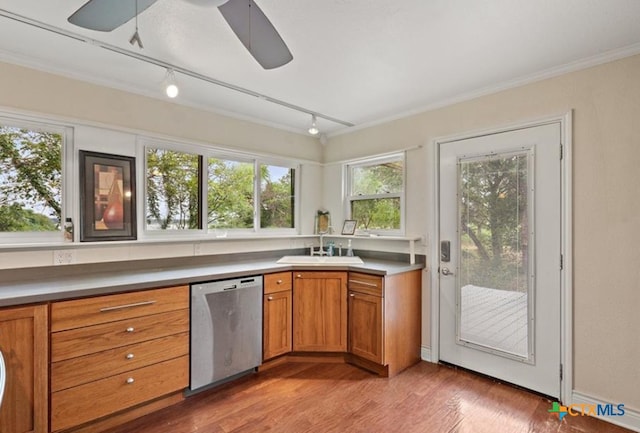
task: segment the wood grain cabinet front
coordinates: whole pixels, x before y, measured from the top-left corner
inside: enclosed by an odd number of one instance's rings
[[[292,348],[292,276],[291,272],[280,272],[282,273],[266,274],[264,278],[263,321],[263,361],[291,352]]]
[[[48,400],[47,396],[48,374],[47,358],[48,354],[48,308],[45,304],[36,306],[13,307],[0,309],[0,346],[5,366],[5,385],[4,394],[0,408],[0,432],[15,433],[46,433],[48,429]]]
[[[349,311],[348,349],[350,353],[384,366],[386,364],[383,351],[384,333],[383,297],[371,295],[350,290],[349,293],[348,307]]]
[[[420,361],[421,325],[421,271],[417,270],[388,276],[380,276],[350,271],[348,280],[349,296],[349,323],[348,334],[350,361],[385,376],[391,376]]]
[[[175,287],[51,303],[51,431],[71,431],[78,426],[86,427],[88,423],[182,390],[188,386],[189,373],[189,286]]]
[[[345,352],[347,348],[347,272],[307,271],[293,272],[293,350],[303,352]]]

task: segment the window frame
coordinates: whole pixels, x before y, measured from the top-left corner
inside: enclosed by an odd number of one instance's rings
[[[78,221],[78,208],[74,207],[72,197],[77,194],[77,190],[73,184],[73,175],[76,165],[74,138],[74,128],[70,125],[34,116],[24,116],[11,113],[0,112],[0,124],[11,127],[60,134],[62,138],[61,159],[60,164],[61,187],[60,196],[61,218],[59,230],[46,232],[34,231],[8,232],[0,232],[0,245],[7,244],[64,243],[64,236],[63,231],[66,218],[71,218],[75,225]]]
[[[208,149],[203,152],[204,163],[202,188],[203,228],[206,234],[221,237],[228,236],[229,233],[236,235],[248,235],[255,233],[256,215],[256,194],[255,190],[256,186],[256,166],[254,160],[246,156],[240,156],[224,152],[217,152],[214,150]],[[217,159],[242,163],[251,163],[253,166],[253,188],[254,192],[253,215],[253,228],[236,228],[230,229],[228,228],[220,229],[223,235],[217,234],[215,228],[209,230],[208,223],[208,196],[209,166],[208,162],[209,158],[213,158]]]
[[[149,137],[138,137],[138,159],[142,161],[142,165],[138,170],[138,185],[144,185],[143,194],[138,195],[138,209],[142,209],[144,213],[139,220],[138,232],[145,238],[214,238],[219,237],[240,238],[254,235],[265,236],[296,235],[300,232],[300,163],[296,161],[267,156],[263,156],[246,152],[239,152],[213,147],[183,143],[173,140],[166,140]],[[147,168],[147,148],[158,149],[195,154],[202,158],[202,163],[200,169],[200,213],[201,229],[171,230],[148,230],[146,224],[147,200],[147,186],[145,177]],[[253,211],[253,228],[216,229],[208,227],[208,183],[209,179],[208,166],[209,158],[246,163],[252,163],[254,168],[253,191],[254,196]],[[261,181],[259,171],[261,165],[272,165],[295,170],[294,183],[294,200],[295,206],[293,214],[294,228],[260,228]]]
[[[300,201],[300,164],[289,161],[280,160],[275,158],[257,157],[255,160],[255,173],[259,173],[261,164],[296,170],[292,179],[294,191],[294,207],[292,215],[293,221],[293,228],[260,228],[260,215],[261,195],[262,189],[260,176],[255,175],[255,187],[256,199],[254,203],[255,214],[254,217],[254,226],[257,232],[268,233],[274,235],[293,235],[299,233],[299,225],[301,208]]]
[[[343,167],[344,185],[343,202],[345,219],[354,219],[351,212],[352,202],[363,200],[399,198],[400,204],[400,227],[397,229],[369,229],[365,231],[360,229],[356,229],[355,235],[361,235],[369,233],[387,236],[405,236],[406,207],[405,203],[406,191],[406,151],[382,156],[355,160],[345,163]],[[402,162],[402,187],[400,192],[394,193],[388,193],[357,195],[352,195],[353,177],[353,170],[359,168],[375,166],[390,162],[398,162]]]
[[[203,200],[203,194],[202,187],[204,167],[205,162],[201,158],[198,176],[200,177],[200,189],[198,192],[199,197],[200,223],[201,228],[195,229],[167,230],[158,230],[148,229],[146,224],[147,204],[147,196],[148,192],[146,179],[147,167],[147,149],[150,148],[168,151],[192,154],[202,158],[202,153],[197,147],[185,145],[181,145],[175,142],[148,138],[138,139],[139,150],[138,155],[142,165],[141,167],[136,167],[138,174],[137,185],[143,185],[143,194],[139,194],[137,206],[142,215],[138,215],[138,233],[142,233],[143,237],[153,238],[158,237],[162,238],[167,237],[190,237],[196,235],[201,235],[206,233],[206,227],[202,226],[203,220],[203,215],[206,203]]]

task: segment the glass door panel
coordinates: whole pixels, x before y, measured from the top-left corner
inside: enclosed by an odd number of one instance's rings
[[[533,258],[531,237],[532,221],[531,167],[533,158],[529,151],[496,154],[471,158],[460,158],[458,162],[459,177],[458,202],[460,227],[459,234],[459,276],[457,280],[457,343],[470,346],[496,354],[532,362],[532,337],[533,323],[530,305],[533,305],[533,285],[529,262]]]

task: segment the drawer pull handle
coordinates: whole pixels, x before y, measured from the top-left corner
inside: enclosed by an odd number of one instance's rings
[[[126,359],[128,359],[129,360],[134,358],[134,354],[132,353],[130,353],[126,355]]]
[[[106,312],[124,309],[141,306],[151,305],[156,303],[155,299],[150,301],[145,301],[136,303],[120,305],[116,306],[106,307],[100,309],[100,312]]]
[[[268,301],[272,301],[273,300],[273,296],[268,296],[267,300],[268,298]]]
[[[126,327],[126,332],[130,333],[134,332],[134,327],[128,327],[127,329]]]
[[[130,377],[128,379],[127,377],[126,383],[129,384],[133,384],[135,380],[133,379],[135,378]]]
[[[275,283],[279,285],[283,283],[283,280],[280,279],[276,281],[277,282]]]
[[[355,297],[355,294],[354,293],[350,293],[349,296],[351,297]]]
[[[302,275],[301,274],[297,274],[296,277],[298,278],[302,278]]]
[[[366,286],[374,287],[378,287],[378,285],[374,283],[364,282],[366,281],[354,280],[350,279],[349,282],[349,283],[365,285]]]

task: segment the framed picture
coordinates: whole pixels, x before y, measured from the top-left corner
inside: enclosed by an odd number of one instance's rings
[[[353,235],[355,232],[357,221],[355,220],[345,220],[343,226],[341,235]]]
[[[331,222],[330,213],[327,211],[322,211],[318,210],[315,219],[315,234],[326,234],[330,232],[331,228]]]
[[[80,158],[80,242],[98,241],[135,240],[137,235],[136,222],[135,167],[135,158],[80,150],[79,154]]]

